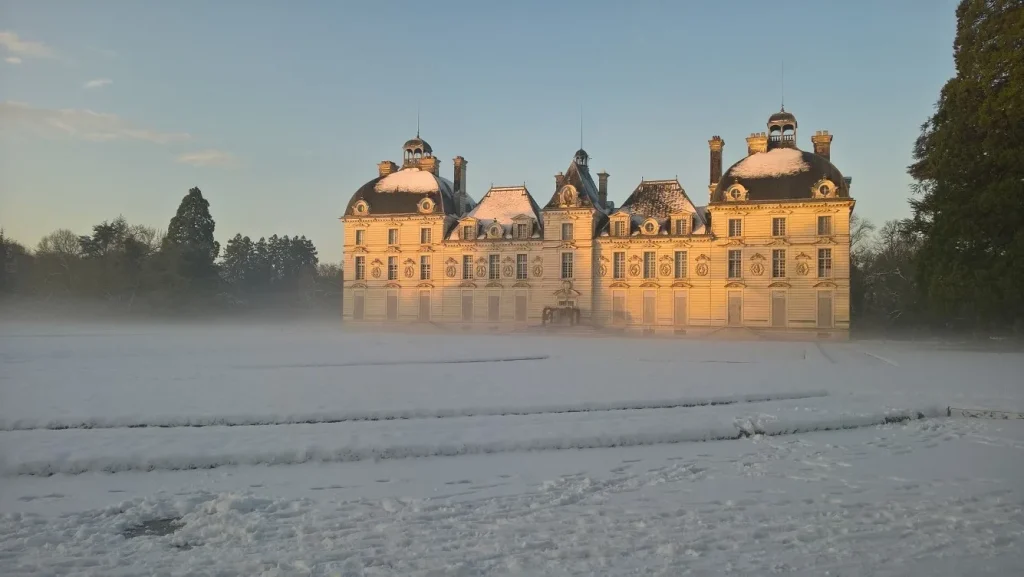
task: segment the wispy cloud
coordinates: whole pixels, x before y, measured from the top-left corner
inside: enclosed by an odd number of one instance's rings
[[[113,83],[112,79],[106,78],[99,78],[90,80],[83,85],[83,88],[88,89],[98,89]]]
[[[186,133],[171,133],[136,127],[127,121],[114,114],[97,112],[86,109],[53,109],[37,108],[25,103],[10,101],[0,102],[0,129],[20,127],[32,130],[42,135],[52,137],[65,137],[96,142],[104,142],[118,140],[132,140],[149,142],[157,144],[188,140],[191,136]]]
[[[4,47],[7,51],[13,54],[25,57],[38,58],[57,58],[57,52],[51,47],[41,42],[25,40],[21,39],[18,34],[11,31],[0,31],[0,46]]]
[[[8,64],[18,65],[23,63],[22,59],[18,57],[11,56],[5,58],[5,62],[10,63]]]
[[[230,168],[237,167],[239,164],[237,157],[230,153],[225,151],[214,149],[206,149],[182,154],[177,157],[177,162],[199,167],[211,167]]]

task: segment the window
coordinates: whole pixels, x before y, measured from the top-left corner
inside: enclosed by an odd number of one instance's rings
[[[462,321],[471,321],[473,318],[474,303],[473,302],[473,293],[469,291],[464,291],[462,294]]]
[[[397,280],[398,276],[398,266],[397,257],[393,256],[388,257],[388,280]]]
[[[817,235],[832,235],[832,216],[819,216],[817,220]]]
[[[786,219],[783,217],[774,217],[772,221],[772,236],[777,237],[781,237],[786,235]]]
[[[728,237],[738,237],[742,236],[742,219],[728,219]]]
[[[472,255],[464,255],[462,265],[462,277],[464,280],[473,279],[473,259]]]
[[[491,280],[496,280],[500,278],[500,255],[494,254],[489,255],[489,267],[488,278]]]
[[[519,280],[523,280],[527,279],[528,275],[528,266],[527,259],[528,255],[524,253],[516,255],[516,278]]]
[[[527,319],[527,295],[523,293],[517,293],[515,296],[515,306],[514,317],[516,322],[525,322]]]
[[[644,225],[644,231],[648,234],[653,234],[658,231],[657,230],[657,226],[654,222],[649,222]]]
[[[488,321],[498,321],[500,317],[500,295],[493,294],[488,296]]]
[[[687,274],[687,251],[676,251],[674,254],[674,276],[678,279],[686,278]]]
[[[398,244],[398,229],[394,228],[388,230],[388,245],[394,245]]]
[[[832,249],[828,248],[821,249],[818,249],[818,278],[827,278],[832,276]]]
[[[625,252],[615,252],[613,255],[613,278],[618,279],[625,278]]]
[[[516,223],[516,237],[520,239],[524,239],[529,238],[529,225],[524,223]]]
[[[625,227],[626,223],[621,220],[614,222],[613,236],[620,237],[626,236]]]
[[[655,278],[656,274],[656,253],[653,251],[646,251],[643,255],[643,278],[649,279],[651,278]]]
[[[430,256],[426,255],[422,255],[420,258],[420,280],[429,280],[431,277],[431,267]]]
[[[431,229],[427,227],[423,227],[425,228],[421,228],[420,237],[420,244],[429,244],[431,241]]]
[[[561,254],[561,279],[573,279],[573,253],[569,252],[566,252]]]
[[[361,229],[355,230],[355,244],[358,246],[363,246],[365,238],[365,230]]]
[[[774,249],[772,252],[772,278],[784,278],[786,275],[786,251],[783,249]]]
[[[741,277],[742,265],[742,258],[740,250],[730,250],[728,253],[728,277],[733,279]]]
[[[354,295],[353,308],[353,319],[358,320],[363,320],[365,312],[365,296],[361,290]]]
[[[463,225],[462,238],[464,240],[472,240],[476,238],[476,225]]]
[[[563,223],[561,226],[561,240],[573,240],[573,223]]]
[[[365,280],[365,256],[356,256],[355,259],[355,280]]]
[[[676,219],[675,224],[675,235],[685,235],[689,234],[689,219],[686,217]]]

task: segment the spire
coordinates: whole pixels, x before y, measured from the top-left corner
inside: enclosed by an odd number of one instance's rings
[[[785,87],[784,78],[784,59],[781,64],[781,106],[780,111],[785,113],[784,102]]]
[[[583,106],[581,102],[580,107],[580,149],[583,150]]]
[[[417,103],[417,123],[416,138],[420,138],[420,110],[419,103]]]

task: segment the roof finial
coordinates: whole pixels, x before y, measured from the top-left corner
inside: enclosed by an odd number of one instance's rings
[[[580,149],[583,150],[583,106],[580,102]]]
[[[418,102],[417,104],[417,126],[416,139],[420,138],[420,106]]]
[[[784,60],[782,60],[781,67],[781,111],[785,113],[784,102],[785,85],[784,80]]]

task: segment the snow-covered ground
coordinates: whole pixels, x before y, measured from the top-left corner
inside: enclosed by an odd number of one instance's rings
[[[443,334],[349,333],[327,326],[71,326],[6,324],[0,335],[0,575],[555,575],[694,574],[907,575],[1020,574],[1024,567],[1024,421],[946,418],[946,406],[1024,411],[1024,353],[966,351],[933,343],[798,343]],[[169,535],[126,537],[125,531],[159,519],[176,519]]]

